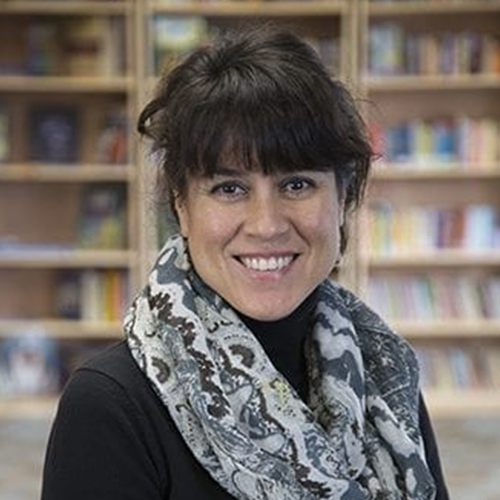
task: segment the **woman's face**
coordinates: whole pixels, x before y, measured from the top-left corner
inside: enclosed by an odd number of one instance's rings
[[[339,255],[340,234],[339,228],[343,221],[343,208],[339,200],[334,173],[314,171],[275,174],[267,176],[259,172],[251,172],[237,167],[220,170],[214,177],[191,179],[185,198],[177,198],[176,204],[182,233],[187,239],[192,262],[200,277],[236,310],[254,319],[271,321],[280,319],[291,313],[329,274]]]

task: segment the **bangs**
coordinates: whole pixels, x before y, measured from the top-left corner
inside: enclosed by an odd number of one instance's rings
[[[212,176],[222,167],[235,167],[261,171],[266,175],[278,172],[290,172],[304,170],[333,170],[353,156],[331,133],[331,119],[319,103],[309,97],[308,101],[276,91],[264,96],[249,92],[244,92],[240,91],[228,95],[219,91],[216,98],[200,107],[188,117],[178,130],[190,131],[188,135],[180,138],[179,164],[183,165],[186,177]]]

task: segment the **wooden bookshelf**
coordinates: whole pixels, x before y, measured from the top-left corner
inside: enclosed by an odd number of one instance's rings
[[[0,17],[11,23],[21,20],[78,18],[88,16],[107,16],[124,18],[126,67],[122,73],[109,75],[84,74],[77,76],[63,74],[40,76],[9,74],[0,76],[0,103],[6,103],[16,119],[12,123],[12,158],[0,165],[0,195],[27,185],[23,200],[32,200],[28,195],[47,189],[46,194],[35,197],[40,209],[40,226],[52,218],[43,213],[53,201],[55,186],[66,194],[59,202],[69,211],[76,212],[75,206],[67,205],[71,194],[87,184],[116,183],[125,186],[127,194],[127,246],[120,250],[95,250],[27,251],[14,255],[0,252],[0,273],[29,273],[38,275],[37,293],[50,286],[52,273],[67,270],[101,270],[118,269],[129,272],[131,290],[136,291],[144,281],[156,254],[157,234],[152,217],[153,208],[150,204],[154,171],[145,152],[138,151],[137,138],[133,129],[139,111],[148,99],[157,80],[152,61],[155,50],[151,24],[152,19],[161,16],[183,19],[189,16],[200,16],[218,30],[237,25],[270,20],[275,24],[284,23],[305,37],[330,37],[340,44],[337,73],[363,97],[380,107],[380,120],[389,125],[405,118],[412,120],[462,112],[481,117],[490,114],[500,119],[500,73],[380,76],[368,74],[368,33],[373,22],[401,23],[406,27],[424,27],[432,33],[447,28],[461,30],[471,22],[474,29],[483,25],[488,32],[500,34],[495,23],[500,17],[500,0],[413,1],[378,3],[366,0],[278,1],[172,2],[157,0],[100,1],[94,0],[14,0],[0,2]],[[401,207],[414,204],[488,203],[499,207],[500,162],[451,163],[444,166],[406,164],[375,168],[369,192],[371,199],[394,200]],[[500,275],[500,249],[475,254],[467,251],[442,251],[426,254],[370,255],[366,253],[365,214],[361,213],[351,232],[351,252],[345,260],[341,273],[342,282],[363,296],[371,276],[412,272]],[[26,151],[29,146],[27,111],[33,102],[77,103],[83,111],[82,129],[83,141],[81,158],[75,163],[34,163],[27,158]],[[392,321],[388,320],[395,329],[415,343],[441,341],[456,343],[487,339],[500,347],[500,323],[496,320]],[[116,323],[55,320],[40,306],[39,320],[0,318],[0,339],[36,327],[43,329],[52,337],[66,342],[121,337],[121,327]],[[116,165],[98,163],[92,156],[96,141],[95,132],[104,104],[122,105],[131,119],[127,133],[128,160]],[[500,391],[439,391],[427,392],[431,412],[436,416],[500,414]],[[19,418],[51,415],[55,406],[55,399],[0,400],[0,418]],[[17,277],[11,274],[8,281],[15,284]],[[33,216],[23,207],[24,218]],[[67,213],[60,213],[66,224]],[[4,213],[14,210],[12,203]],[[68,240],[66,233],[60,239]]]
[[[456,36],[466,31],[499,37],[500,1],[453,0],[449,1],[360,2],[360,61],[359,84],[369,105],[365,107],[367,119],[382,123],[386,129],[399,124],[419,121],[429,123],[434,119],[459,116],[484,117],[500,120],[500,71],[490,72],[443,74],[433,73],[422,63],[422,74],[404,74],[408,60],[401,60],[402,67],[392,68],[396,74],[382,74],[385,68],[370,64],[369,58],[378,52],[370,50],[370,30],[375,26],[390,29],[405,42],[406,36],[424,33],[433,44],[438,43],[432,37],[444,32]],[[407,286],[418,277],[438,278],[462,277],[474,283],[500,274],[500,247],[478,252],[466,249],[442,249],[425,253],[408,250],[386,254],[368,253],[368,211],[378,203],[388,203],[396,214],[420,206],[436,210],[485,204],[500,210],[500,158],[483,161],[454,162],[435,164],[429,155],[426,161],[391,163],[391,159],[383,158],[375,168],[369,191],[370,200],[360,218],[357,267],[360,290],[367,290],[371,279],[386,279],[383,286],[390,286],[391,279],[408,280]],[[416,346],[449,346],[460,347],[485,343],[493,349],[500,349],[500,324],[498,319],[469,319],[465,317],[448,319],[386,319],[391,326]],[[424,391],[434,417],[462,417],[482,415],[500,415],[500,390],[486,389],[451,389],[445,387]],[[408,296],[397,307],[407,308]],[[381,74],[371,74],[371,68],[381,68]]]
[[[7,342],[37,333],[58,347],[61,365],[68,369],[83,355],[122,337],[121,321],[101,320],[96,318],[115,318],[125,294],[131,295],[138,288],[139,236],[137,217],[141,193],[137,185],[138,157],[133,123],[137,114],[139,93],[137,25],[140,0],[66,0],[15,0],[0,2],[0,37],[10,51],[0,51],[0,108],[8,117],[9,146],[8,155],[0,164],[0,342]],[[120,242],[94,245],[83,237],[82,228],[87,192],[109,186],[123,193],[124,205],[119,229],[125,234]],[[40,159],[33,149],[34,130],[31,125],[34,114],[39,110],[71,110],[76,117],[77,149],[69,160],[47,157]],[[12,398],[1,396],[0,401],[0,419],[52,418],[58,400],[52,396]],[[68,283],[79,288],[78,304],[80,317],[97,319],[71,320],[60,302],[62,295],[75,294],[75,288],[70,291]],[[29,37],[45,37],[50,43],[27,44]],[[101,292],[89,302],[89,287],[101,287]],[[82,39],[93,52],[81,51]],[[98,31],[104,25],[106,33]]]

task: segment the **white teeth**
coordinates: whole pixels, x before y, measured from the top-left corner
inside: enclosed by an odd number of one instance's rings
[[[290,264],[293,259],[292,256],[288,256],[284,257],[272,257],[268,259],[262,258],[250,258],[242,257],[241,260],[246,267],[254,270],[263,271],[277,271]]]

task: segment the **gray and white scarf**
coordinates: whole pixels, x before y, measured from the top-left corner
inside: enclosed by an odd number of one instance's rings
[[[182,237],[176,236],[170,239],[162,250],[147,285],[134,302],[125,319],[127,341],[133,356],[168,409],[185,442],[199,462],[226,491],[240,500],[362,500],[433,500],[435,487],[426,463],[418,422],[418,369],[414,353],[406,341],[391,332],[378,316],[352,294],[328,279],[319,285],[313,327],[306,343],[310,390],[308,406],[304,403],[282,374],[277,371],[259,343],[232,308],[203,283],[193,270]]]

